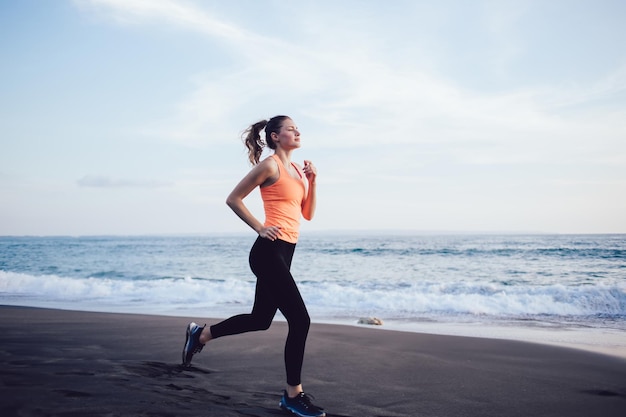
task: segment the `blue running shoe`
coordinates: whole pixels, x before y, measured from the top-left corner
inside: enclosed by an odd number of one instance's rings
[[[200,352],[205,345],[200,343],[199,338],[206,324],[201,327],[192,321],[187,327],[186,334],[186,339],[184,347],[182,353],[182,364],[187,367],[190,366],[193,355]]]
[[[312,396],[301,392],[296,398],[289,398],[285,390],[279,403],[279,407],[284,410],[288,411],[300,417],[325,417],[326,414],[321,407],[316,406],[311,403]]]

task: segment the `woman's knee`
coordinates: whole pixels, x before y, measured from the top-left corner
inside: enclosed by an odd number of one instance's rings
[[[297,314],[289,314],[286,318],[288,323],[290,327],[296,328],[301,330],[304,332],[308,332],[310,326],[311,320],[307,310],[303,309]]]
[[[251,316],[252,322],[252,326],[255,331],[261,331],[269,329],[271,325],[273,320],[273,316],[269,317],[265,315],[256,315],[252,314]]]
[[[258,329],[259,331],[263,331],[268,330],[271,325],[272,321],[273,320],[263,320],[265,321],[260,321],[258,324]]]

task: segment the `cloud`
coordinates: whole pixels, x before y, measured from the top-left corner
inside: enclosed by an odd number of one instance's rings
[[[77,181],[77,184],[82,187],[103,188],[157,188],[171,186],[171,183],[153,180],[135,179],[117,179],[104,176],[98,176],[88,175],[81,178]]]
[[[221,38],[243,41],[255,40],[255,36],[239,28],[228,24],[187,2],[167,0],[74,0],[78,5],[84,8],[89,8],[108,15],[120,23],[131,24],[139,24],[147,21],[164,22],[192,29]]]
[[[236,63],[228,68],[215,68],[205,74],[193,74],[194,88],[176,103],[174,116],[141,130],[144,134],[168,139],[194,147],[229,142],[250,122],[294,109],[298,124],[306,124],[316,139],[306,143],[309,148],[350,148],[401,145],[419,146],[435,144],[461,162],[473,164],[543,163],[556,159],[572,162],[584,160],[589,142],[593,139],[596,148],[616,144],[619,133],[614,127],[622,114],[595,115],[587,119],[561,112],[563,107],[588,106],[599,97],[606,99],[624,91],[624,70],[619,69],[590,86],[520,86],[511,81],[503,87],[488,91],[469,88],[459,79],[451,79],[422,63],[431,59],[413,38],[395,38],[394,48],[379,39],[385,37],[385,20],[377,28],[366,25],[378,22],[358,13],[352,15],[345,26],[329,24],[315,37],[305,35],[326,20],[339,11],[309,8],[299,15],[300,32],[291,25],[289,35],[279,32],[270,36],[253,30],[262,26],[243,27],[242,16],[225,17],[191,2],[164,0],[84,0],[79,3],[109,15],[118,21],[136,24],[161,23],[198,33],[225,46],[224,51],[235,58]],[[489,2],[484,17],[497,51],[505,56],[493,55],[494,70],[485,77],[506,72],[516,60],[523,59],[523,48],[519,44],[521,27],[515,27],[529,8],[494,9]],[[418,51],[398,64],[392,49],[411,51],[414,43]],[[618,144],[617,154],[626,152],[623,145]],[[514,49],[514,56],[505,55]],[[295,10],[283,10],[287,15]],[[367,26],[367,30],[353,31]]]

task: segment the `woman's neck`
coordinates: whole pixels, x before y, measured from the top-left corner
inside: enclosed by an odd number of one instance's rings
[[[275,151],[275,155],[277,155],[280,160],[281,160],[285,167],[289,167],[291,163],[291,156],[292,152],[290,149],[289,151],[279,148],[278,147]]]

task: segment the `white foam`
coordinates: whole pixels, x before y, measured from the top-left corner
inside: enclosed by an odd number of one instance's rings
[[[424,282],[408,285],[343,282],[304,282],[299,285],[314,321],[354,325],[358,317],[375,316],[384,319],[384,329],[466,336],[513,339],[568,346],[626,357],[626,292],[623,287],[602,285],[571,287],[556,285],[506,287],[496,283],[446,283]],[[35,275],[0,271],[0,304],[109,312],[118,312],[223,318],[250,310],[254,299],[255,282],[243,280],[213,280],[185,278],[180,279],[124,280],[105,278],[75,278],[52,275]]]
[[[408,285],[344,282],[307,282],[298,283],[313,317],[328,318],[376,315],[387,318],[410,319],[423,317],[470,316],[486,319],[531,318],[551,316],[566,318],[577,317],[581,320],[597,316],[619,319],[626,319],[626,288],[615,285],[574,286],[552,285],[530,286],[510,286],[494,283],[463,282],[455,283],[421,282]],[[127,280],[108,278],[75,278],[52,275],[34,275],[0,271],[0,300],[6,304],[18,299],[20,303],[71,303],[76,306],[93,308],[94,304],[150,312],[166,310],[180,312],[202,310],[225,316],[243,306],[250,307],[254,301],[255,281],[231,279],[227,280],[185,279],[172,278]]]

